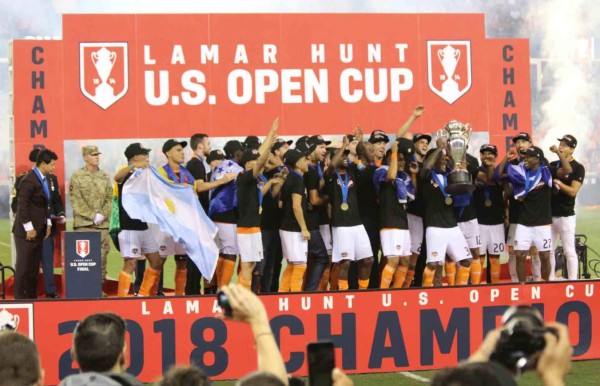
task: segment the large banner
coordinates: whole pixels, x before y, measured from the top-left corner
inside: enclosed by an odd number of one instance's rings
[[[597,307],[600,281],[580,281],[522,285],[484,286],[402,290],[268,295],[261,296],[269,316],[272,329],[280,346],[288,371],[296,375],[307,375],[306,343],[321,339],[333,340],[336,347],[336,364],[348,373],[390,372],[435,369],[454,365],[478,348],[487,331],[501,325],[501,316],[510,305],[531,304],[543,314],[546,321],[557,321],[568,324],[576,360],[600,358],[600,311]],[[215,297],[185,297],[110,299],[87,301],[40,301],[29,304],[0,304],[0,315],[5,319],[19,322],[17,330],[33,337],[39,347],[48,384],[55,384],[64,377],[77,371],[69,355],[75,323],[91,313],[110,311],[115,312],[127,320],[129,357],[129,371],[145,382],[154,381],[173,364],[197,363],[213,380],[236,379],[256,369],[256,353],[249,325],[215,319],[213,315],[218,308]]]
[[[312,134],[341,135],[359,125],[368,133],[377,128],[393,134],[418,104],[426,105],[427,112],[412,128],[413,132],[435,132],[452,118],[471,123],[476,131],[470,149],[476,152],[480,144],[490,141],[503,150],[515,131],[531,131],[528,41],[520,39],[485,39],[484,14],[302,14],[72,15],[63,17],[63,41],[14,42],[14,63],[15,147],[17,174],[28,166],[26,155],[32,146],[43,140],[60,152],[63,146],[53,140],[71,141],[64,154],[71,165],[80,165],[78,149],[83,143],[116,140],[103,148],[122,162],[123,139],[141,139],[187,138],[195,132],[204,132],[214,137],[239,137],[265,133],[275,117],[280,116],[280,136]]]

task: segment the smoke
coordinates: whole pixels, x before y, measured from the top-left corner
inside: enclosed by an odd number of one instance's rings
[[[538,19],[540,23],[542,41],[541,46],[541,57],[548,60],[542,64],[543,102],[540,109],[541,118],[540,129],[533,135],[538,138],[538,143],[545,151],[565,134],[571,134],[579,138],[578,154],[586,154],[588,141],[586,140],[593,131],[595,114],[594,108],[597,89],[596,82],[592,73],[593,43],[592,45],[593,25],[600,20],[599,14],[589,2],[584,0],[549,0],[538,4],[530,9],[530,17]]]

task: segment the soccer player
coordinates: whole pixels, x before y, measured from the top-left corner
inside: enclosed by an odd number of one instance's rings
[[[373,154],[375,166],[378,167],[382,165],[386,152],[387,143],[389,142],[389,137],[381,130],[374,130],[371,134],[368,141],[372,145],[373,149]],[[363,142],[359,139],[359,145]],[[358,145],[357,147],[357,153],[358,151]]]
[[[515,156],[515,152],[511,150],[498,167],[498,171],[505,171],[508,178],[514,189],[513,194],[516,200],[522,203],[514,234],[514,248],[516,256],[518,281],[524,284],[526,280],[526,268],[525,259],[531,246],[535,245],[539,253],[541,261],[541,274],[542,280],[549,280],[551,267],[550,260],[550,252],[552,248],[551,235],[551,226],[552,222],[551,209],[552,178],[549,169],[543,164],[544,156],[543,151],[536,147],[530,147],[525,151],[523,163],[515,164],[508,164],[508,160]]]
[[[281,210],[278,191],[282,185],[276,185],[266,193],[263,199],[263,213],[261,216],[261,231],[264,253],[263,260],[257,266],[254,271],[252,288],[253,292],[257,292],[259,286],[261,293],[277,292],[279,287],[279,279],[281,270],[282,252],[282,247],[279,232],[279,228],[281,220]],[[289,171],[285,167],[283,159],[293,141],[277,138],[274,143],[265,169],[264,176],[269,180],[275,178],[285,179]]]
[[[280,236],[282,243],[283,255],[287,263],[286,269],[283,273],[279,287],[279,292],[302,292],[303,280],[307,266],[308,242],[311,238],[311,233],[306,222],[308,200],[304,176],[308,171],[308,157],[311,151],[301,151],[297,149],[290,149],[285,156],[285,162],[290,171],[284,183],[281,191],[282,211],[282,220],[280,226]]]
[[[481,243],[480,230],[478,222],[476,209],[472,193],[468,192],[461,196],[469,199],[464,206],[457,208],[457,223],[463,234],[470,250],[473,258],[471,262],[471,284],[480,284],[482,268],[482,263],[479,258]],[[467,153],[465,156],[466,162],[466,170],[470,173],[473,184],[476,181],[479,173],[479,167],[478,160],[474,157]],[[456,271],[456,264],[453,262],[446,265],[447,279],[453,281]],[[449,267],[454,269],[448,270]],[[458,197],[454,199],[457,201]]]
[[[507,242],[509,253],[509,269],[511,276],[512,282],[518,282],[518,278],[516,266],[516,254],[514,248],[514,237],[522,205],[520,201],[516,200],[509,186],[504,187],[508,189],[509,201],[509,228],[507,238]],[[528,133],[522,132],[511,138],[516,150],[516,157],[510,160],[510,164],[517,165],[523,162],[525,151],[533,145],[531,138]],[[531,268],[534,281],[539,281],[541,277],[540,268],[540,261],[537,249],[532,245],[529,254],[531,258]],[[546,166],[549,163],[545,162]]]
[[[573,154],[578,142],[574,136],[568,134],[559,139],[560,143],[558,149],[554,147],[553,151],[559,156],[559,160],[551,163],[549,167],[555,186],[558,190],[557,194],[552,195],[551,207],[552,211],[552,245],[556,246],[557,237],[560,237],[567,264],[568,280],[574,280],[578,278],[578,269],[579,265],[575,247],[575,238],[576,220],[574,208],[576,196],[583,183],[585,176],[585,167],[574,159]],[[554,249],[551,249],[551,257],[550,259],[552,267],[550,275],[550,280],[554,279],[555,269]]]
[[[414,146],[412,141],[402,138],[393,142],[388,155],[388,166],[382,166],[375,171],[373,182],[378,195],[381,225],[380,236],[382,253],[388,259],[381,275],[380,288],[389,288],[394,278],[393,288],[402,288],[408,269],[411,243],[406,210],[406,204],[409,198],[414,198],[414,188],[418,166],[413,163],[410,169],[410,175],[404,172],[405,164],[405,157],[411,157],[414,152]],[[410,147],[402,150],[406,150],[399,153],[399,141],[410,141]]]
[[[235,181],[231,181],[218,187],[211,194],[211,200],[209,206],[209,216],[214,222],[218,229],[217,236],[217,243],[219,247],[220,253],[215,273],[217,278],[218,287],[229,284],[233,275],[238,252],[237,235],[237,221],[238,217],[237,204],[237,190]],[[239,164],[243,155],[244,148],[240,142],[236,140],[231,140],[224,145],[225,159],[218,164],[213,170],[211,177],[211,181],[217,181],[232,173],[236,175],[244,169]]]
[[[238,284],[250,290],[252,285],[252,279],[253,271],[257,263],[263,259],[263,248],[261,230],[261,220],[263,199],[271,187],[279,189],[283,181],[279,177],[268,180],[262,174],[276,138],[278,120],[276,118],[265,140],[258,149],[248,149],[244,151],[240,164],[244,167],[244,171],[239,174],[236,181],[237,199],[239,216],[237,220],[237,242],[239,249],[241,270],[238,279]]]
[[[420,172],[420,176],[423,180],[418,189],[422,189],[425,210],[424,215],[424,222],[426,226],[425,235],[427,247],[427,255],[426,266],[423,273],[423,286],[428,287],[434,285],[434,275],[435,277],[435,285],[441,285],[442,264],[447,253],[452,260],[459,263],[457,285],[464,285],[468,283],[472,256],[462,232],[458,226],[455,213],[454,198],[444,190],[447,185],[446,178],[448,171],[448,160],[445,154],[446,142],[438,137],[437,148],[428,152],[423,168]]]
[[[297,149],[302,153],[309,153],[309,159],[308,170],[303,176],[308,198],[307,212],[305,218],[306,223],[310,236],[308,243],[308,268],[305,286],[305,291],[313,291],[317,290],[329,261],[328,251],[321,232],[320,224],[322,216],[327,215],[322,211],[326,211],[328,199],[321,190],[324,185],[323,173],[326,148],[331,142],[325,141],[321,135],[315,135],[308,138],[305,143],[299,143]]]
[[[359,212],[356,181],[358,172],[356,163],[348,165],[347,159],[343,160],[343,155],[348,146],[348,139],[346,136],[342,145],[336,154],[325,174],[326,188],[329,194],[331,209],[331,219],[333,242],[332,261],[340,264],[338,286],[339,290],[348,290],[348,271],[351,261],[357,261],[358,269],[358,289],[366,289],[369,284],[370,271],[373,263],[373,257],[368,235],[361,221]]]
[[[112,210],[119,210],[119,224],[121,230],[118,234],[119,249],[124,259],[124,266],[119,275],[118,292],[118,297],[127,297],[131,284],[131,275],[136,268],[137,260],[143,260],[145,255],[151,266],[146,268],[146,272],[153,271],[148,275],[144,274],[144,278],[140,287],[140,294],[147,297],[157,278],[156,273],[160,271],[163,263],[158,252],[158,245],[154,236],[145,222],[130,217],[122,205],[122,190],[125,183],[137,170],[149,167],[149,154],[151,150],[143,147],[141,143],[132,143],[124,151],[129,164],[118,170],[114,177],[115,183],[112,194],[118,197],[118,207]]]
[[[505,231],[504,224],[505,204],[502,193],[502,188],[498,181],[493,179],[488,180],[487,176],[492,175],[496,164],[497,150],[496,146],[489,144],[483,144],[480,149],[480,154],[481,166],[479,169],[479,175],[485,176],[476,182],[477,188],[474,193],[474,198],[481,239],[481,244],[478,255],[474,255],[473,261],[480,260],[479,264],[482,265],[486,255],[489,256],[489,261],[488,268],[490,272],[491,283],[498,283],[500,279],[500,254],[505,252]],[[471,274],[471,280],[473,284],[477,284],[474,279],[472,267]]]

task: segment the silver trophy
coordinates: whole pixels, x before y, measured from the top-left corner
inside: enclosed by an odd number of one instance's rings
[[[446,192],[452,194],[457,194],[469,192],[474,190],[470,173],[466,169],[467,165],[466,154],[469,141],[472,130],[471,124],[464,124],[456,120],[452,120],[446,124],[443,129],[438,130],[437,136],[447,142],[447,150],[454,163],[453,170],[448,174]]]

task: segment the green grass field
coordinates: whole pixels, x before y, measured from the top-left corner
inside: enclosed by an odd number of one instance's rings
[[[356,375],[352,376],[356,385],[401,385],[406,386],[421,385],[434,377],[436,371],[421,371],[408,374],[400,373],[388,373]],[[591,249],[600,252],[600,226],[598,226],[598,218],[600,218],[600,208],[579,208],[577,218],[577,233],[584,234],[588,237],[588,245]],[[600,360],[574,362],[570,373],[565,382],[570,385],[598,385],[596,366],[600,365]],[[11,236],[8,219],[0,219],[0,263],[5,264],[10,264],[10,240]],[[118,252],[113,249],[109,256],[109,276],[115,278],[122,267],[122,260]],[[172,288],[173,282],[174,261],[170,258],[165,266],[165,287]],[[526,373],[519,381],[519,385],[542,385],[535,373]],[[588,258],[592,265],[596,262],[600,262],[600,258],[589,249]],[[233,385],[235,382],[214,382],[220,386]],[[419,380],[409,378],[410,374],[418,376]],[[598,277],[591,270],[592,278]]]

